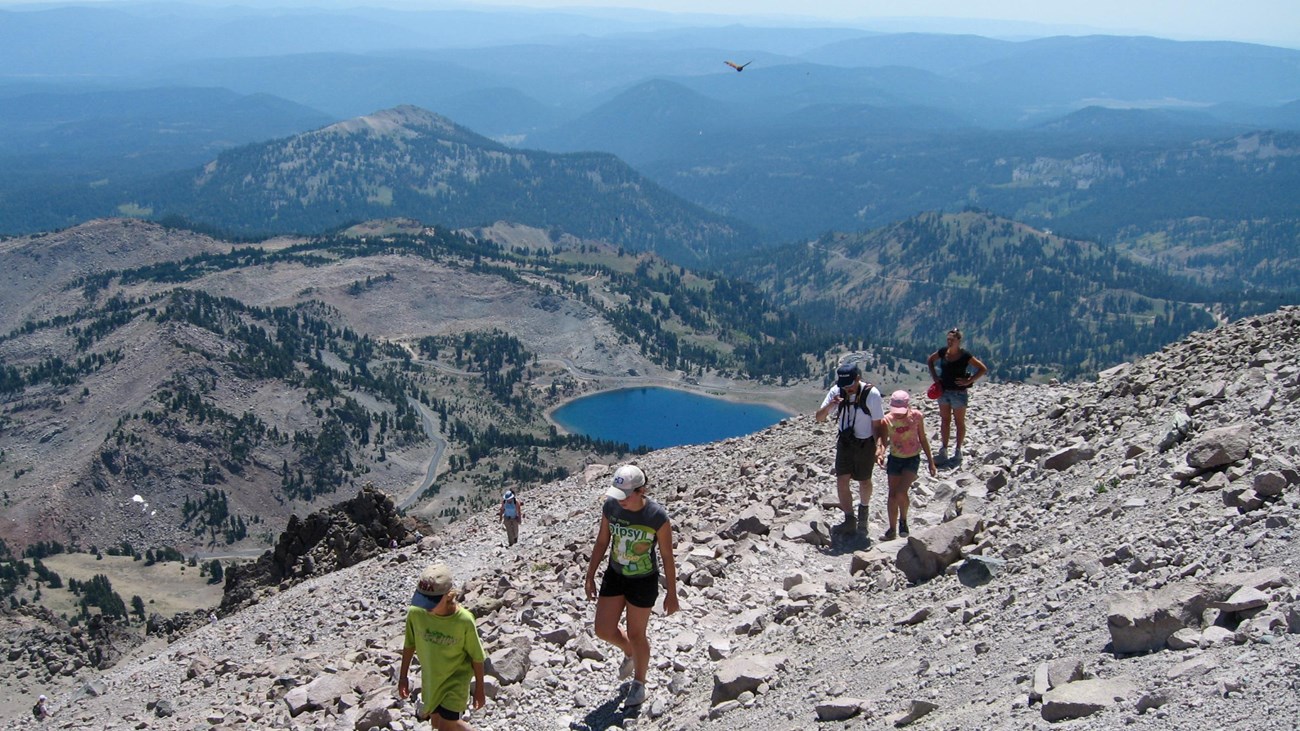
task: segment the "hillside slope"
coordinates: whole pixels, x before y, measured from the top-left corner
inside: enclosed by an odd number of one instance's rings
[[[132,553],[169,546],[188,554],[254,549],[270,545],[277,523],[370,483],[434,521],[481,508],[504,484],[556,479],[596,456],[623,453],[629,447],[559,432],[546,418],[546,408],[591,390],[652,383],[698,389],[730,385],[734,376],[806,379],[820,356],[789,341],[801,328],[745,284],[683,270],[649,254],[631,255],[604,244],[516,225],[453,233],[407,221],[373,222],[336,237],[276,239],[245,246],[148,223],[97,221],[64,232],[0,241],[0,413],[0,536],[17,552],[43,540],[103,549],[129,543]],[[758,354],[757,343],[784,341]]]
[[[520,544],[510,550],[488,513],[474,515],[441,533],[346,570],[262,594],[261,601],[165,646],[145,647],[106,672],[87,672],[53,696],[59,727],[187,729],[195,725],[417,729],[411,705],[394,698],[405,605],[421,567],[435,560],[453,565],[490,654],[489,704],[471,719],[478,728],[807,729],[915,725],[920,728],[1047,728],[1047,721],[1080,716],[1071,729],[1289,729],[1300,710],[1293,686],[1300,659],[1300,607],[1293,537],[1299,516],[1300,310],[1292,308],[1200,333],[1079,387],[982,384],[973,395],[968,459],[915,487],[911,538],[869,545],[864,537],[826,541],[833,433],[803,415],[750,437],[654,452],[639,459],[675,525],[682,611],[652,618],[651,699],[637,711],[621,709],[616,652],[590,635],[592,608],[582,597],[582,576],[610,466],[593,463],[584,475],[524,491],[533,508]],[[872,536],[881,531],[883,488],[872,501]],[[37,692],[39,674],[9,683],[22,695]]]
[[[955,326],[972,333],[976,347],[999,376],[1023,380],[1041,369],[1071,377],[1091,373],[1155,349],[1214,321],[1206,303],[1190,299],[1203,295],[1203,289],[1094,242],[1069,238],[984,212],[968,211],[957,214],[925,213],[865,233],[829,234],[805,245],[791,246],[752,258],[742,271],[779,302],[807,319],[874,342],[902,342],[913,346],[912,359],[926,359],[925,341]],[[1242,297],[1235,306],[1248,309],[1253,303]]]

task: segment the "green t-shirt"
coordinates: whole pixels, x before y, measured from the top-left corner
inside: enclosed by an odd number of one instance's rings
[[[473,615],[462,606],[449,616],[439,616],[415,606],[410,606],[407,613],[404,648],[414,647],[421,666],[421,682],[424,711],[429,712],[440,706],[450,711],[465,712],[469,703],[469,687],[474,677],[472,662],[484,662],[485,656],[477,631]]]

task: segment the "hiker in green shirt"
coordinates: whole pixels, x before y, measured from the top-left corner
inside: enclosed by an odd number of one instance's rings
[[[408,674],[412,657],[418,654],[420,662],[422,706],[417,718],[431,718],[431,728],[437,731],[474,731],[461,717],[469,706],[469,685],[471,676],[474,680],[473,709],[483,708],[485,701],[484,676],[484,654],[472,613],[457,604],[451,571],[445,564],[439,563],[424,569],[407,612],[404,646],[398,680],[398,696],[404,699],[410,696]]]

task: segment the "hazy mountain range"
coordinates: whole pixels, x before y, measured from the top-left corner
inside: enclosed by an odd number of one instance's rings
[[[129,532],[140,540],[251,543],[261,540],[231,517],[281,514],[364,481],[407,490],[441,463],[449,490],[432,503],[447,518],[475,505],[504,470],[518,481],[567,471],[588,451],[619,447],[568,442],[546,429],[543,406],[591,387],[646,377],[729,385],[735,379],[820,386],[827,365],[847,349],[871,350],[881,370],[905,368],[957,324],[1003,379],[1083,375],[1153,350],[1197,328],[1300,300],[1295,258],[1300,216],[1300,51],[1237,43],[1181,43],[1152,38],[1054,37],[1026,41],[830,28],[684,26],[657,16],[359,11],[302,12],[117,5],[0,11],[0,234],[0,316],[1,473],[31,525],[104,539]],[[156,528],[139,518],[96,527],[104,499],[119,505],[142,483],[171,517]],[[213,495],[201,518],[184,500],[197,482]],[[481,389],[494,395],[490,408],[472,400]],[[722,61],[752,62],[738,74]]]
[[[650,14],[358,9],[304,11],[164,6],[110,5],[0,11],[0,140],[0,168],[0,230],[13,233],[61,226],[105,213],[105,188],[210,162],[221,149],[320,128],[328,117],[340,121],[404,105],[418,106],[497,142],[524,149],[615,153],[664,189],[756,231],[755,246],[811,238],[827,230],[872,228],[927,210],[979,206],[1019,220],[1104,238],[1119,234],[1112,201],[1126,200],[1139,227],[1153,230],[1201,212],[1169,203],[1168,188],[1215,200],[1237,220],[1294,215],[1290,204],[1259,206],[1256,165],[1205,158],[1202,147],[1258,132],[1281,152],[1268,160],[1263,187],[1281,191],[1294,184],[1294,131],[1300,128],[1300,51],[1244,43],[1180,42],[1144,37],[1061,36],[1012,41],[989,37],[877,32],[855,27],[752,27]],[[1097,162],[1124,175],[1040,180],[1030,170],[1042,157],[1061,167]],[[721,63],[728,59],[754,62],[739,75]]]

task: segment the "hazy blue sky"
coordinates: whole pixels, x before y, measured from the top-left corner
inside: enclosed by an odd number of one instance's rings
[[[1144,34],[1177,39],[1213,39],[1251,41],[1300,48],[1300,0],[793,0],[242,0],[238,4],[259,7],[328,7],[336,9],[360,6],[415,8],[483,7],[580,8],[586,7],[631,8],[737,17],[737,22],[752,22],[756,15],[849,22],[856,26],[887,31],[912,30],[979,33],[986,35],[1041,35],[1045,33],[1089,33]],[[101,3],[111,4],[122,0],[0,0],[0,7]],[[230,0],[177,0],[182,3],[227,4]],[[946,22],[939,19],[959,19],[964,22]]]
[[[511,5],[537,7],[594,6],[654,9],[681,12],[703,12],[729,15],[756,14],[815,16],[839,20],[864,20],[874,18],[933,18],[937,17],[1008,20],[1055,25],[1082,26],[1114,32],[1138,32],[1165,37],[1243,40],[1271,42],[1287,41],[1287,45],[1300,45],[1300,0],[906,0],[742,0],[593,0],[586,2],[547,0],[513,0],[496,2],[469,0],[470,5]]]

